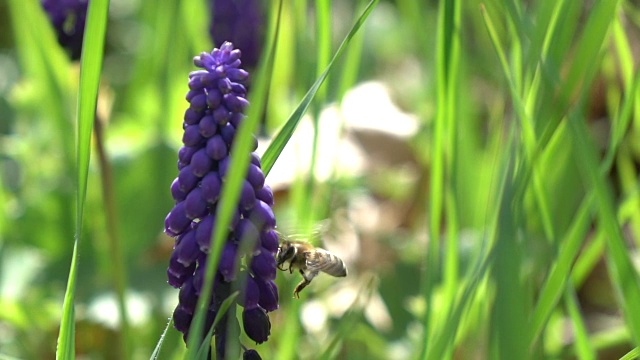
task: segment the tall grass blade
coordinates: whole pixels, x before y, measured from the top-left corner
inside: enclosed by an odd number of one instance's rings
[[[640,347],[636,347],[630,351],[620,358],[620,360],[627,360],[640,359]]]
[[[168,321],[152,353],[150,357],[150,360],[157,360],[159,357],[165,337],[170,327],[173,322],[173,317],[170,317]]]
[[[564,297],[568,312],[573,325],[575,337],[575,348],[578,355],[579,359],[596,359],[597,355],[594,350],[588,336],[588,332],[580,311],[579,304],[575,291],[571,283],[566,288]]]
[[[583,121],[579,118],[577,112],[569,115],[569,128],[577,146],[579,157],[579,164],[586,177],[587,182],[594,190],[598,212],[598,225],[606,232],[608,265],[614,286],[617,290],[627,325],[636,344],[640,344],[640,320],[635,313],[640,306],[640,282],[636,271],[629,256],[620,225],[618,224],[613,206],[613,200],[609,189],[602,178],[596,160],[596,155],[593,146],[589,141],[589,134]]]
[[[72,259],[64,302],[56,355],[58,359],[73,359],[75,355],[75,317],[74,306],[77,270],[78,245],[81,238],[84,209],[86,196],[90,153],[91,136],[95,115],[100,77],[103,59],[103,53],[109,4],[109,0],[96,0],[89,4],[82,52],[78,101],[77,140],[76,144],[77,158],[77,170],[76,232]]]

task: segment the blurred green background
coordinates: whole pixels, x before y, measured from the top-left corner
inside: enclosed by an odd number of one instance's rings
[[[279,272],[280,309],[272,313],[270,341],[256,347],[264,359],[352,359],[619,358],[640,346],[640,289],[637,248],[640,243],[640,3],[636,1],[503,0],[475,1],[380,0],[337,63],[266,180],[275,191],[279,230],[288,234],[316,232],[316,243],[345,259],[350,275],[342,280],[320,275],[296,301],[290,295],[299,277]],[[194,69],[192,57],[214,47],[208,31],[211,14],[205,0],[133,1],[111,0],[109,12],[82,234],[80,238],[76,290],[76,356],[85,359],[149,358],[177,302],[177,291],[166,284],[166,269],[174,241],[162,232],[164,218],[173,205],[169,187],[175,176],[188,75]],[[76,114],[80,65],[68,58],[37,0],[7,0],[0,3],[0,359],[54,359],[76,228]],[[258,152],[263,152],[324,68],[364,8],[366,1],[283,1],[272,78],[263,115]],[[180,358],[185,352],[180,334],[170,327],[159,358]],[[264,19],[278,9],[277,1],[264,1]],[[118,305],[118,293],[126,299],[126,322]]]

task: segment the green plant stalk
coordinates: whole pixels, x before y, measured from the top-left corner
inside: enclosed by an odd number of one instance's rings
[[[498,358],[507,358],[522,359],[526,358],[528,348],[525,337],[521,336],[520,331],[526,323],[527,308],[526,293],[521,274],[522,252],[518,242],[517,227],[522,209],[522,195],[516,191],[523,179],[524,173],[516,173],[512,176],[508,176],[499,209],[495,248],[496,255],[493,263],[492,274],[496,288],[496,295],[492,310],[491,333],[490,344],[497,352]],[[511,168],[515,159],[515,155],[511,155]],[[512,154],[517,147],[515,145],[511,150]]]
[[[451,310],[447,315],[439,332],[434,333],[432,344],[426,351],[425,359],[436,360],[442,359],[451,348],[457,334],[458,326],[463,316],[467,311],[470,303],[474,298],[479,287],[489,275],[489,270],[495,260],[496,254],[495,241],[491,243],[491,239],[497,238],[498,225],[500,220],[498,211],[494,211],[487,227],[490,229],[490,233],[486,234],[482,244],[482,248],[477,262],[470,270],[462,286],[460,296],[456,298]],[[502,169],[505,169],[500,179],[498,188],[495,193],[498,194],[495,202],[488,205],[495,209],[499,209],[509,181],[512,181],[514,162],[512,158],[508,156],[503,156],[503,160]],[[513,140],[513,130],[511,128],[507,148],[511,148]]]
[[[567,266],[573,263],[584,240],[577,242],[578,238],[583,238],[591,218],[590,214],[594,205],[594,193],[592,189],[586,196],[584,201],[579,207],[578,214],[563,241],[565,246],[561,246],[558,258],[552,267],[550,273],[542,287],[532,318],[531,331],[531,342],[535,341],[556,304],[560,296],[567,274],[570,269],[572,281],[576,286],[581,286],[586,276],[600,258],[605,246],[604,234],[599,230],[595,238],[582,252],[572,269]],[[625,97],[613,125],[610,142],[605,154],[604,159],[600,166],[600,173],[602,177],[610,171],[622,140],[622,134],[630,126],[632,106],[634,102],[633,94],[638,89],[640,82],[640,72],[636,72],[629,91]]]
[[[461,36],[460,32],[461,22],[461,2],[457,1],[451,3],[452,23],[446,32],[452,32],[446,37],[449,37],[449,55],[447,67],[448,72],[446,81],[447,91],[446,97],[447,109],[446,133],[447,139],[446,149],[449,159],[445,170],[449,175],[447,180],[448,184],[445,190],[445,208],[447,228],[446,249],[446,255],[444,259],[444,285],[447,302],[453,303],[459,284],[459,242],[457,199],[456,200],[457,190],[458,146],[457,142],[458,138],[459,104],[459,86],[461,55]]]
[[[73,359],[75,355],[75,315],[74,308],[76,281],[78,249],[82,231],[84,208],[86,196],[90,155],[90,143],[97,102],[99,83],[103,60],[103,55],[109,0],[97,0],[91,2],[88,7],[86,26],[84,36],[84,44],[82,49],[78,103],[78,113],[76,151],[77,190],[76,207],[76,232],[72,259],[64,302],[56,355],[57,359]]]
[[[355,84],[358,78],[361,62],[364,43],[364,32],[358,32],[351,41],[350,46],[347,50],[338,88],[337,94],[339,102],[342,102],[342,100],[347,91]],[[365,0],[358,0],[357,3],[356,10],[353,21],[357,21],[357,14],[363,9],[366,4]]]
[[[455,156],[454,152],[455,144],[452,140],[455,136],[456,106],[456,94],[459,66],[460,41],[459,37],[460,15],[460,3],[456,0],[440,2],[438,13],[438,37],[436,54],[437,100],[437,110],[433,135],[432,164],[430,176],[428,228],[429,234],[429,244],[426,256],[426,264],[423,274],[422,293],[427,304],[423,321],[425,335],[423,346],[421,350],[422,358],[427,357],[427,349],[431,340],[432,310],[431,294],[435,283],[435,275],[439,266],[439,256],[442,215],[444,211],[444,195],[452,189],[447,189],[445,182],[454,180],[447,178],[447,171],[451,172]],[[457,282],[457,238],[448,238],[447,249],[450,253],[445,260],[445,278],[446,296],[450,301],[455,293],[454,287]],[[456,232],[452,227],[447,230]],[[447,154],[451,161],[447,163]]]
[[[640,282],[628,255],[621,230],[616,218],[610,191],[602,179],[595,161],[596,157],[592,146],[588,142],[588,133],[585,126],[576,113],[572,113],[569,117],[569,128],[578,146],[578,152],[580,160],[579,164],[587,176],[588,184],[592,186],[595,194],[598,211],[599,226],[603,228],[607,234],[608,260],[607,264],[612,276],[613,283],[618,292],[626,322],[635,343],[640,343],[640,319],[633,315],[640,306]]]
[[[97,155],[101,178],[101,187],[105,210],[106,229],[109,246],[109,255],[114,265],[110,272],[111,280],[116,296],[120,321],[120,330],[117,336],[118,344],[119,358],[124,359],[129,358],[131,348],[129,343],[130,337],[130,328],[126,305],[127,273],[127,265],[124,259],[121,241],[118,230],[116,205],[115,202],[113,172],[107,153],[104,140],[104,130],[102,122],[97,114],[94,123],[95,146]]]
[[[576,353],[580,359],[591,360],[591,359],[595,360],[597,356],[591,344],[588,332],[580,311],[579,304],[574,288],[572,284],[568,284],[565,289],[564,299],[569,315],[574,327],[575,340],[574,345]]]
[[[533,346],[543,329],[562,294],[570,274],[572,265],[578,256],[584,241],[591,219],[591,209],[593,201],[593,196],[588,196],[580,207],[572,225],[565,236],[563,236],[557,258],[553,264],[549,273],[541,289],[528,326],[528,345]]]
[[[640,358],[640,347],[636,347],[630,351],[622,357],[621,356],[620,360],[631,360]]]

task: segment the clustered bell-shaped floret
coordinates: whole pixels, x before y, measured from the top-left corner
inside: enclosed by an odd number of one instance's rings
[[[211,235],[216,225],[216,209],[230,161],[229,153],[237,128],[244,118],[244,112],[248,105],[244,84],[249,74],[240,68],[240,50],[234,49],[231,43],[225,43],[219,48],[194,58],[194,64],[202,69],[189,73],[189,90],[185,98],[191,103],[184,116],[183,146],[178,153],[178,175],[171,185],[171,192],[175,205],[165,220],[165,232],[176,239],[167,272],[169,284],[180,290],[179,303],[174,312],[175,327],[187,337],[189,328],[202,287],[207,258],[211,247]],[[239,279],[247,279],[237,302],[243,307],[243,325],[246,335],[257,343],[267,341],[271,326],[267,313],[278,308],[278,291],[274,282],[276,271],[275,255],[278,245],[278,237],[275,231],[276,220],[272,210],[273,194],[261,169],[260,157],[252,151],[250,164],[246,174],[236,212],[231,222],[229,235],[224,244],[215,279],[211,303],[207,317],[207,328],[211,326],[219,305],[230,293],[230,284]],[[245,257],[246,267],[239,274],[238,253],[244,241],[255,245]],[[224,327],[216,327],[216,343],[224,344]]]

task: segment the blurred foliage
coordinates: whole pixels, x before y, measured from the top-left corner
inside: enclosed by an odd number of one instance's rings
[[[640,236],[640,6],[637,1],[462,1],[387,0],[379,3],[329,77],[308,113],[319,132],[302,138],[298,156],[281,156],[266,181],[274,186],[279,227],[288,233],[305,232],[322,222],[322,244],[346,260],[350,273],[346,279],[317,278],[298,302],[290,297],[298,278],[279,273],[280,309],[271,315],[272,337],[257,348],[265,359],[317,359],[504,358],[506,354],[535,358],[618,358],[640,345],[638,310],[638,247]],[[208,4],[205,0],[137,1],[111,0],[97,113],[104,132],[105,168],[94,137],[76,285],[76,356],[93,359],[120,358],[116,344],[122,340],[113,273],[124,272],[129,330],[128,359],[149,358],[177,301],[177,292],[166,284],[166,268],[174,241],[162,233],[164,218],[173,205],[169,187],[175,176],[187,82],[193,56],[210,49]],[[54,357],[74,240],[76,185],[74,151],[79,65],[69,60],[36,0],[0,2],[0,341],[0,356],[40,360]],[[285,1],[261,136],[272,137],[300,102],[363,9],[365,1]],[[349,98],[372,80],[383,84],[400,111],[378,123],[367,109],[383,112],[376,101],[360,101],[355,108],[367,121],[350,123]],[[177,330],[169,329],[159,358],[180,358],[185,348]],[[350,148],[324,143],[322,130],[334,127]],[[114,228],[109,225],[105,184],[113,198]],[[358,157],[360,171],[337,165],[349,157]],[[121,242],[122,258],[114,256],[110,230]],[[322,159],[335,152],[327,176],[323,177]],[[406,115],[415,127],[408,135],[403,129]],[[329,9],[330,16],[318,16],[317,9]],[[105,170],[114,182],[105,183]],[[332,120],[324,116],[337,108]]]

